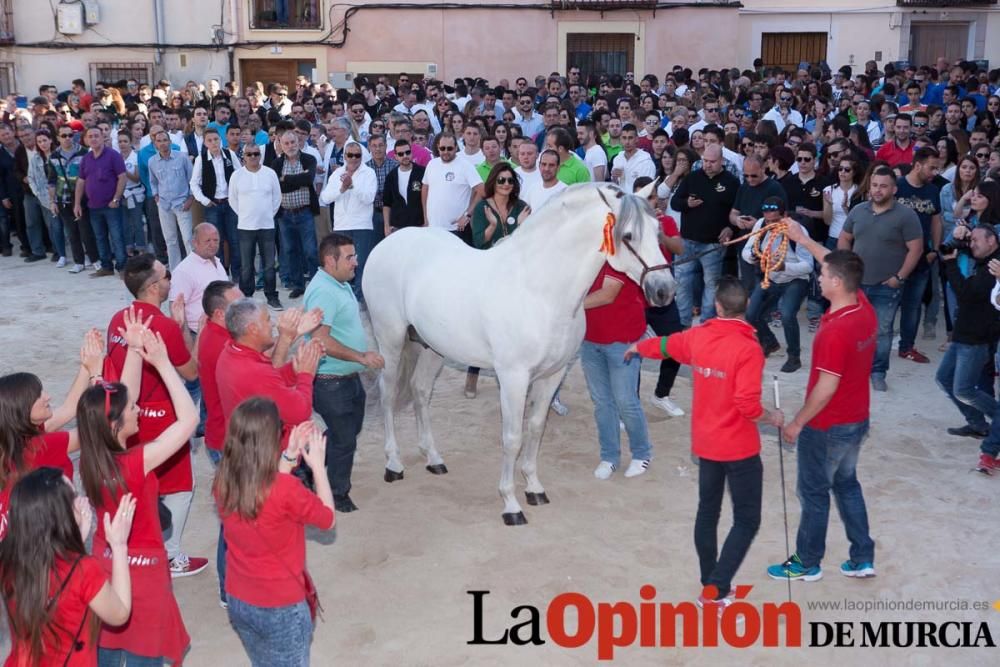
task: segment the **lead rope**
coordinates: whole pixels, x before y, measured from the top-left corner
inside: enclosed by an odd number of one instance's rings
[[[765,290],[770,286],[771,276],[783,263],[786,257],[789,243],[786,233],[790,222],[786,219],[765,225],[758,230],[721,243],[719,247],[706,250],[678,261],[672,262],[674,267],[694,261],[714,252],[718,252],[724,248],[750,239],[754,239],[751,251],[753,255],[757,260],[764,276],[761,285]],[[762,247],[764,238],[768,233],[772,234],[771,242],[767,244],[766,248]],[[778,240],[778,248],[771,248],[776,236]]]

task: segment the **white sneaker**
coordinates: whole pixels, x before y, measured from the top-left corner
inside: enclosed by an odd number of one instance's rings
[[[56,267],[59,268],[63,268],[65,267],[67,262],[65,257],[60,257],[57,262]]]
[[[551,410],[561,416],[566,416],[569,411],[568,407],[563,404],[558,397],[554,397],[550,405]]]
[[[77,274],[83,272],[85,267],[80,264],[75,264],[67,270],[70,273]]]
[[[610,479],[613,474],[617,469],[617,466],[607,461],[601,461],[599,465],[594,471],[594,475],[597,479],[604,480]]]
[[[658,397],[654,395],[649,401],[655,406],[661,409],[672,417],[681,417],[685,415],[685,411],[674,402],[672,400],[669,396],[662,397]]]
[[[635,477],[645,473],[650,463],[650,459],[642,460],[633,459],[625,473],[624,472],[626,478]]]

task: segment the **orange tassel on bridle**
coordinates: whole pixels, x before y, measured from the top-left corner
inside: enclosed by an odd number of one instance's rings
[[[603,240],[600,250],[605,253],[612,256],[614,255],[616,251],[613,236],[613,228],[616,222],[616,218],[614,214],[610,212],[607,215],[603,231]]]

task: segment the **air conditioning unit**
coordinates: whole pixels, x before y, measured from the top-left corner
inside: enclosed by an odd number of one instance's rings
[[[329,74],[329,83],[336,89],[346,88],[353,91],[355,74],[350,72],[334,72]]]
[[[80,4],[59,4],[57,11],[57,27],[59,32],[63,34],[71,34],[75,35],[82,34],[84,30],[84,7]]]

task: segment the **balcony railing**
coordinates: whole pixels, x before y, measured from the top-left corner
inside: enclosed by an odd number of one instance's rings
[[[13,0],[0,0],[0,44],[11,44],[15,41],[14,37]]]
[[[967,7],[997,5],[998,0],[897,0],[897,6],[904,7]]]
[[[314,30],[322,27],[322,18],[320,12],[321,0],[250,0],[250,28],[258,29]]]

